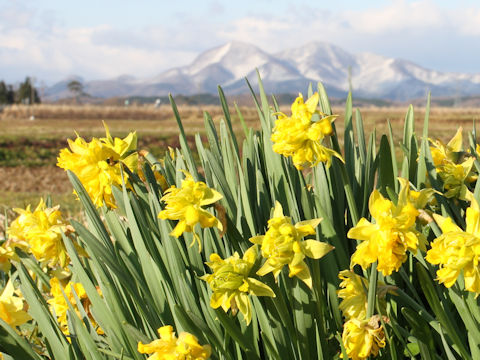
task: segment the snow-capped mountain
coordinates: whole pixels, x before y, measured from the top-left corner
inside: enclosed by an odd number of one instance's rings
[[[406,60],[390,58],[370,53],[352,54],[332,44],[321,42],[313,42],[297,48],[287,50],[274,54],[269,54],[251,44],[234,41],[203,52],[188,66],[173,68],[148,79],[139,79],[125,75],[114,79],[90,81],[84,83],[84,91],[91,95],[101,97],[126,96],[160,96],[170,93],[188,95],[202,93],[216,93],[218,84],[222,86],[225,92],[235,94],[248,92],[245,77],[255,86],[257,82],[256,70],[258,68],[267,91],[274,93],[294,93],[305,90],[310,82],[322,81],[331,96],[344,96],[348,90],[351,83],[355,95],[359,97],[378,98],[396,100],[407,100],[425,96],[427,91],[431,91],[433,96],[475,95],[480,94],[480,74],[449,73],[426,69]],[[68,96],[66,80],[49,87],[46,92],[47,98],[52,100]]]

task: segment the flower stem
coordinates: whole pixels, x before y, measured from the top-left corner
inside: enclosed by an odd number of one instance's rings
[[[377,262],[374,262],[371,269],[369,282],[368,295],[367,300],[368,298],[367,309],[366,318],[368,319],[373,316],[375,308],[376,293],[377,287],[377,280],[378,276],[377,267]]]

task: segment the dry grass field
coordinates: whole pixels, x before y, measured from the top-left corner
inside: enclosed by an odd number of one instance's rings
[[[178,146],[178,128],[171,108],[166,105],[156,108],[152,106],[137,106],[125,107],[85,105],[81,106],[37,105],[32,108],[25,106],[6,107],[0,115],[0,214],[13,207],[23,207],[29,203],[36,204],[40,196],[51,194],[54,202],[59,203],[69,212],[75,212],[79,207],[72,194],[65,172],[55,166],[57,152],[67,145],[67,138],[75,138],[75,132],[85,138],[105,136],[102,120],[105,120],[113,136],[125,136],[128,132],[136,130],[139,138],[139,148],[146,149],[161,157],[168,145],[173,147]],[[473,120],[480,119],[480,108],[432,108],[430,115],[430,136],[447,141],[461,125],[465,129],[464,134],[472,128]],[[398,144],[403,134],[402,126],[407,108],[392,108],[366,107],[360,109],[368,136],[375,128],[378,142],[380,134],[386,133],[388,120],[392,125],[395,140]],[[180,106],[179,110],[186,132],[192,139],[195,133],[204,131],[203,111],[207,111],[218,125],[223,116],[221,106]],[[253,107],[242,107],[241,111],[249,127],[258,128],[257,113]],[[417,133],[421,134],[425,109],[415,108],[415,114]],[[343,130],[343,108],[334,108],[334,112],[340,116],[336,121],[337,130],[341,137]],[[242,136],[241,124],[234,108],[231,109],[235,132]],[[287,114],[291,111],[286,106],[283,110]],[[33,110],[35,120],[29,120]]]

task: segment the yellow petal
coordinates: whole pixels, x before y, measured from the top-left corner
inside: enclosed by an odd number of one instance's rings
[[[249,240],[250,242],[255,244],[259,244],[261,245],[263,243],[264,235],[259,235],[261,236],[255,236],[250,238]]]
[[[187,206],[185,210],[185,221],[187,225],[192,226],[199,222],[201,217],[200,212],[205,210],[198,209],[193,206]],[[208,215],[202,214],[204,216],[202,216],[204,223],[209,223],[208,218],[209,214],[212,218],[212,215],[207,212]],[[208,226],[203,226],[206,227],[210,227]]]
[[[223,260],[218,254],[214,253],[211,254],[209,259],[211,263],[222,262],[223,262]]]
[[[250,264],[250,268],[252,267],[255,262],[256,261],[258,252],[257,247],[256,245],[253,245],[244,253],[243,260],[247,261],[248,264]]]
[[[408,202],[408,197],[410,190],[410,184],[408,180],[403,178],[398,177],[398,181],[400,182],[400,190],[398,196],[398,198],[397,207],[401,207],[405,206]]]
[[[276,201],[275,204],[274,212],[273,214],[273,218],[282,217],[284,216],[283,211],[282,204],[281,206],[280,202]]]
[[[443,233],[452,232],[462,232],[462,229],[455,224],[452,220],[451,218],[446,218],[442,216],[437,214],[433,214],[434,219],[440,228],[441,228]]]
[[[308,226],[312,226],[313,228],[317,227],[319,223],[324,219],[322,218],[316,218],[314,219],[306,220],[296,223],[295,225],[296,229],[297,227],[301,227],[306,225]]]
[[[9,279],[0,297],[0,299],[7,299],[13,296],[14,292],[14,287],[13,282]]]
[[[479,206],[477,201],[472,197],[471,205],[470,206],[466,211],[466,232],[472,234],[476,235],[480,235],[480,211]]]
[[[369,199],[369,209],[371,214],[373,218],[378,219],[381,215],[381,214],[386,212],[390,210],[392,206],[392,202],[384,198],[378,190],[374,190],[371,195]]]
[[[307,235],[311,235],[315,234],[315,229],[321,221],[323,219],[319,218],[316,218],[318,219],[314,219],[302,221],[295,224],[295,227],[302,237]]]
[[[470,157],[462,163],[461,163],[463,170],[464,175],[465,173],[465,177],[469,174],[474,163],[475,159],[474,157]]]
[[[253,278],[248,278],[247,280],[249,284],[249,293],[256,296],[263,296],[274,297],[276,296],[272,289],[270,287],[263,283]]]
[[[210,301],[210,305],[213,309],[217,309],[218,308],[222,305],[224,298],[224,293],[216,292],[212,294]]]
[[[314,113],[316,110],[319,100],[319,96],[318,92],[315,92],[305,103],[307,109],[310,113]]]
[[[186,230],[187,224],[184,220],[180,220],[182,221],[179,221],[175,228],[174,228],[170,234],[171,235],[177,238],[182,235],[185,230]]]
[[[158,333],[161,339],[167,341],[173,338],[174,334],[173,329],[173,327],[169,325],[167,325],[158,329]]]
[[[319,259],[326,255],[329,252],[335,248],[329,244],[322,242],[314,240],[306,240],[301,243],[305,256],[315,259]]]
[[[106,134],[106,138],[109,142],[113,142],[113,139],[111,135],[110,134],[109,128],[108,127],[106,123],[102,119],[102,122],[104,126]]]
[[[267,260],[263,265],[256,273],[257,275],[262,276],[263,276],[277,269],[276,267],[272,267]]]
[[[369,240],[371,239],[373,234],[377,232],[379,230],[377,226],[373,224],[372,224],[367,220],[365,218],[361,218],[355,227],[351,228],[348,232],[347,237],[351,239],[364,240]]]
[[[463,141],[462,136],[462,131],[463,131],[462,127],[459,127],[456,133],[453,138],[449,141],[447,145],[450,149],[448,150],[455,152],[460,152],[461,150]]]
[[[210,188],[207,188],[204,193],[204,196],[200,203],[201,206],[208,205],[209,205],[224,198],[222,197],[224,196],[215,190]]]
[[[235,297],[235,300],[240,311],[244,316],[247,325],[249,325],[251,321],[252,314],[251,313],[251,305],[250,301],[248,297],[245,293],[241,293]]]
[[[238,286],[238,291],[243,292],[249,292],[249,283],[245,280],[243,280],[243,284],[239,287]],[[226,282],[226,286],[228,286],[228,282]]]
[[[310,288],[312,288],[312,280],[310,272],[306,264],[304,262],[304,266],[299,271],[295,271],[295,275],[291,275],[292,273],[289,274],[290,277],[296,276],[297,277],[301,280]]]

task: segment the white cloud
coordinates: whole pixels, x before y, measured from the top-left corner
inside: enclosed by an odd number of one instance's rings
[[[77,74],[90,79],[112,77],[127,73],[139,77],[153,76],[168,68],[189,64],[199,52],[231,40],[239,40],[252,43],[267,51],[274,52],[301,45],[314,40],[328,41],[353,52],[370,51],[389,56],[397,56],[421,62],[426,67],[458,66],[474,67],[472,55],[473,50],[469,40],[480,40],[480,8],[446,8],[431,0],[410,1],[392,0],[370,9],[339,12],[302,5],[290,5],[286,13],[254,14],[237,18],[227,22],[221,18],[229,9],[212,0],[209,7],[214,10],[210,19],[187,13],[168,24],[152,24],[140,29],[115,28],[109,25],[69,28],[56,19],[54,13],[35,10],[16,2],[0,10],[0,66],[9,81],[22,79],[25,75],[35,75],[48,81],[57,80],[71,74]],[[461,55],[470,50],[468,56]]]

